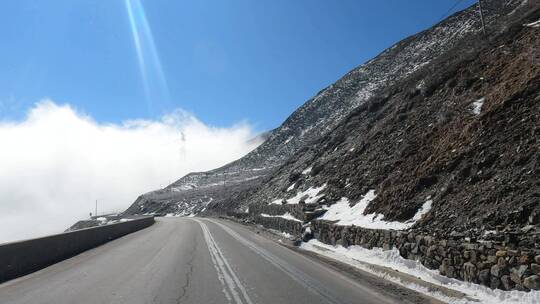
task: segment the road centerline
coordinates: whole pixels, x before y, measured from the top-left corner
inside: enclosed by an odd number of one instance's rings
[[[239,242],[279,269],[313,293],[325,299],[328,303],[335,304],[342,304],[344,303],[336,299],[338,298],[326,288],[322,284],[294,266],[252,242],[241,236],[230,228],[216,221],[206,220],[217,225]]]
[[[196,219],[192,219],[199,224],[203,232],[204,238],[208,247],[213,264],[218,274],[218,278],[224,287],[223,291],[229,303],[233,298],[236,304],[253,304],[253,303],[245,288],[232,268],[214,239],[205,223]],[[238,288],[242,296],[241,297],[237,291]],[[245,302],[241,300],[243,296]]]

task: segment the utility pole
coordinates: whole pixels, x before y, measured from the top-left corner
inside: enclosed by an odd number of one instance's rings
[[[485,24],[484,19],[482,5],[482,0],[478,0],[478,4],[480,17],[481,21],[482,29],[484,36],[486,36]]]
[[[95,216],[97,217],[98,200],[96,200],[95,203]]]

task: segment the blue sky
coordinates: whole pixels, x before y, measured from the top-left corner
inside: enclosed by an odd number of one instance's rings
[[[0,119],[16,120],[24,118],[25,113],[39,100],[46,97],[60,103],[67,103],[98,121],[116,123],[129,119],[156,119],[178,107],[189,111],[205,123],[216,126],[228,126],[240,121],[249,121],[258,131],[276,127],[306,100],[356,66],[368,60],[397,41],[433,25],[455,4],[455,0],[324,1],[320,0],[293,1],[287,0],[258,1],[236,0],[219,1],[199,0],[193,1],[141,0],[167,87],[166,95],[156,79],[159,73],[146,73],[147,80],[153,88],[148,96],[145,91],[125,0],[16,0],[3,2],[0,15]],[[474,1],[464,0],[452,12],[470,6]]]

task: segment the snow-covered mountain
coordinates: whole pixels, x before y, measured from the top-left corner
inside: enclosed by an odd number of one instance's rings
[[[125,213],[130,214],[174,214],[185,215],[198,213],[204,211],[210,206],[213,210],[242,211],[247,205],[230,205],[219,207],[230,198],[253,191],[291,157],[316,140],[325,136],[353,111],[383,90],[404,79],[459,45],[463,44],[480,31],[480,22],[476,8],[472,7],[453,15],[429,29],[398,42],[374,58],[351,71],[336,82],[318,93],[297,110],[279,127],[269,133],[266,141],[253,151],[240,159],[220,168],[206,172],[190,173],[165,188],[141,195]],[[517,0],[503,1],[491,0],[485,2],[485,10],[486,22],[492,31],[499,31],[506,18],[527,1]]]

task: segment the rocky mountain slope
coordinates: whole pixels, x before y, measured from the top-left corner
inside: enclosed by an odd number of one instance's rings
[[[268,134],[268,139],[256,149],[244,157],[223,167],[207,172],[191,173],[163,189],[141,195],[125,213],[130,214],[174,214],[185,215],[199,213],[212,206],[213,210],[240,211],[249,204],[230,204],[231,198],[254,190],[278,168],[308,144],[328,134],[345,118],[356,109],[366,105],[367,100],[376,96],[380,96],[379,92],[400,81],[411,77],[415,72],[444,55],[457,46],[461,45],[480,31],[476,8],[469,8],[450,17],[429,29],[408,38],[396,44],[368,62],[351,71],[342,78],[317,94],[296,111],[279,127]],[[500,30],[506,19],[524,3],[520,0],[504,1],[485,1],[486,21],[493,30]]]
[[[397,249],[401,257],[415,261],[448,277],[484,285],[495,289],[527,291],[540,289],[540,1],[524,1],[512,8],[500,7],[502,14],[487,23],[487,36],[473,30],[456,45],[404,77],[385,86],[339,121],[332,130],[300,149],[256,187],[231,196],[219,204],[210,204],[210,210],[221,215],[231,210],[248,210],[247,215],[231,214],[270,228],[288,232],[308,241],[312,238],[331,245],[357,245],[367,248]]]
[[[355,109],[328,134],[300,150],[278,169],[258,189],[231,198],[225,208],[243,208],[254,203],[269,204],[298,198],[298,193],[303,193],[309,200],[308,189],[318,189],[319,202],[331,204],[345,197],[353,204],[374,189],[375,196],[365,210],[366,214],[376,213],[391,221],[408,221],[430,199],[433,203],[432,210],[417,223],[418,227],[448,231],[494,230],[499,225],[516,224],[523,225],[540,223],[540,75],[540,30],[538,26],[523,26],[531,20],[518,18],[506,22],[502,34],[493,33],[486,40],[479,35],[444,54],[402,80],[388,86],[377,95]],[[533,11],[529,19],[540,18],[538,11]]]

